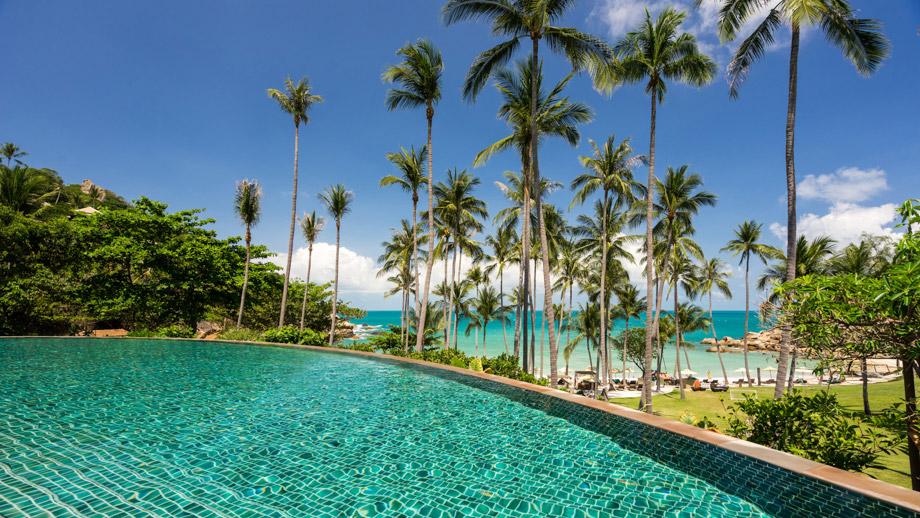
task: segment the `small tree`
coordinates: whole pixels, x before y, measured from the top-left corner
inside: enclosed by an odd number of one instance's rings
[[[864,277],[857,274],[836,276],[808,275],[777,287],[777,294],[784,299],[782,319],[794,329],[800,339],[813,347],[825,350],[831,349],[841,356],[867,356],[873,352],[890,354],[902,361],[905,399],[905,416],[912,487],[916,491],[920,491],[920,433],[917,428],[915,383],[920,337],[920,282],[920,235],[914,233],[914,229],[920,225],[920,200],[910,200],[902,205],[899,210],[906,233],[899,243],[891,267],[878,277]]]

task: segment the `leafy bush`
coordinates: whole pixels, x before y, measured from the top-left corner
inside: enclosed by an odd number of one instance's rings
[[[398,326],[390,326],[387,330],[378,334],[371,336],[369,340],[369,344],[387,354],[401,355],[403,352],[403,347],[401,334],[401,328]]]
[[[544,378],[537,378],[533,375],[525,371],[520,367],[516,358],[512,355],[505,353],[492,358],[482,358],[482,364],[485,372],[513,379],[544,386],[548,385],[548,380]]]
[[[269,329],[262,334],[262,340],[274,343],[286,343],[321,346],[326,345],[328,337],[327,333],[315,331],[307,328],[301,331],[297,326],[291,325],[287,325],[282,327]]]
[[[888,452],[894,443],[891,438],[878,434],[847,414],[837,400],[836,395],[820,391],[809,397],[797,389],[780,400],[768,399],[760,400],[749,397],[729,408],[728,431],[731,435],[843,469],[857,471],[874,465],[879,455]]]
[[[262,334],[258,331],[246,328],[230,328],[220,332],[220,338],[227,340],[252,341],[260,341],[262,338]]]
[[[475,357],[470,360],[469,365],[469,369],[476,372],[484,372],[482,361],[479,357]]]
[[[191,338],[195,336],[195,331],[191,327],[179,324],[174,324],[161,327],[153,330],[144,328],[136,329],[129,331],[128,336],[133,337],[162,337],[185,338]]]
[[[300,339],[300,330],[295,326],[291,325],[287,325],[282,327],[269,329],[263,332],[262,337],[262,341],[277,343],[298,343]]]
[[[328,333],[316,331],[306,328],[301,332],[297,343],[305,345],[324,346],[328,344]]]

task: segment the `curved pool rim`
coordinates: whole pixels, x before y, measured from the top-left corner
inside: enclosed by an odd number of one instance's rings
[[[84,340],[153,340],[234,344],[238,345],[308,350],[322,353],[351,355],[423,369],[433,374],[439,371],[459,376],[460,383],[465,378],[484,381],[541,395],[623,418],[666,432],[699,442],[773,466],[783,471],[813,479],[920,515],[920,493],[857,473],[850,472],[747,441],[619,405],[592,399],[548,387],[533,384],[500,376],[432,362],[380,353],[359,351],[332,347],[253,341],[224,340],[220,339],[212,340],[185,338],[80,337],[76,336],[4,336],[0,339],[61,339]],[[581,424],[571,422],[575,427]]]

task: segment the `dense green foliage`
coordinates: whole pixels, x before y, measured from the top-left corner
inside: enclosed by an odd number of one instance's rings
[[[85,194],[76,186],[64,186],[57,174],[43,170],[24,184],[15,178],[12,184],[5,165],[3,184],[10,195],[0,201],[0,303],[0,335],[66,334],[98,328],[127,328],[134,336],[193,336],[197,321],[209,320],[228,327],[236,318],[243,279],[245,248],[236,237],[220,239],[200,210],[169,212],[166,205],[143,197],[130,205],[94,186]],[[265,329],[276,324],[283,281],[275,265],[265,261],[269,256],[265,246],[252,246],[252,262],[243,324],[251,329]],[[292,282],[286,312],[299,315],[303,301],[305,328],[329,330],[332,296],[328,286]],[[346,318],[361,317],[364,312],[340,302],[337,311]],[[80,213],[73,210],[87,201],[79,196],[94,198],[98,213]]]
[[[320,331],[315,331],[309,328],[305,328],[301,330],[296,325],[287,325],[279,328],[272,328],[267,330],[262,334],[261,339],[266,342],[285,343],[291,343],[305,345],[324,346],[328,337],[328,333]]]
[[[809,396],[795,389],[780,399],[756,399],[751,397],[730,407],[728,419],[730,433],[735,436],[846,470],[860,471],[874,464],[880,454],[889,452],[894,443],[892,438],[880,434],[850,417],[837,400],[834,394],[820,391]]]

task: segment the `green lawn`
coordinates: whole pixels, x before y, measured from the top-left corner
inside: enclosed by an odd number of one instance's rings
[[[697,419],[707,417],[721,429],[726,423],[724,416],[732,402],[728,393],[714,393],[709,391],[693,392],[688,389],[686,393],[686,400],[681,402],[678,391],[654,397],[654,409],[656,414],[677,420],[687,414]],[[901,453],[897,453],[878,459],[885,468],[868,468],[865,473],[875,478],[904,487],[910,487],[908,461],[907,456]],[[903,399],[903,382],[899,380],[890,382],[869,384],[870,405],[873,410],[879,410]],[[861,385],[836,385],[830,389],[845,407],[856,412],[862,412]],[[616,404],[637,408],[639,403],[638,398],[611,400]],[[772,397],[773,387],[753,387],[758,393],[758,397]],[[811,386],[803,389],[808,392],[819,390],[826,390],[826,386]]]

